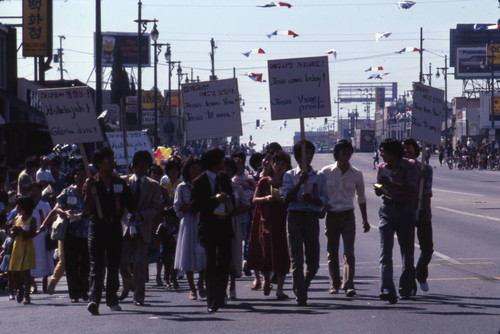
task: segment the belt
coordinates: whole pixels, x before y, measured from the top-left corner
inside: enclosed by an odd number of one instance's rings
[[[336,211],[328,211],[328,214],[341,215],[349,214],[353,212],[355,210],[353,209],[348,209],[350,210]]]
[[[290,210],[289,213],[292,213],[298,215],[304,216],[308,216],[319,215],[319,212],[318,212],[311,210],[306,210],[302,211],[296,210]]]
[[[398,201],[386,199],[384,199],[383,202],[384,205],[389,206],[396,206],[401,207],[411,205],[413,204],[413,201]]]

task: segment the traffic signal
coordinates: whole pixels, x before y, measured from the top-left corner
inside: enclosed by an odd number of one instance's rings
[[[256,127],[257,129],[260,125],[260,121],[258,118],[256,121]]]
[[[328,120],[325,116],[324,120],[324,124],[327,125],[328,124]]]

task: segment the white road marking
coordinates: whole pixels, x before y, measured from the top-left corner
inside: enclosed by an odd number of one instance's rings
[[[460,211],[444,207],[438,206],[433,206],[433,208],[436,208],[441,209],[446,211],[464,215],[480,218],[485,219],[496,221],[499,221],[500,223],[500,218],[476,214]]]
[[[471,193],[457,191],[453,191],[436,188],[431,189],[434,191],[436,191],[448,193],[458,194],[462,195],[466,195],[480,197],[485,196],[481,194]]]

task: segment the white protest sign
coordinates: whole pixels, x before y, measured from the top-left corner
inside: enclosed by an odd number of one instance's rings
[[[131,131],[127,133],[127,151],[131,161],[133,156],[137,151],[141,151],[145,150],[151,153],[152,151],[151,145],[148,137],[146,132],[142,131]],[[123,132],[110,132],[106,134],[110,146],[114,153],[117,164],[121,166],[126,165],[126,162],[124,149]]]
[[[242,130],[237,79],[225,79],[223,80],[211,81],[183,84],[182,91],[184,103],[187,138],[187,140],[195,140],[235,136],[242,136]]]
[[[441,140],[441,131],[443,116],[444,90],[442,90],[414,82],[413,85],[413,106],[411,124],[411,136],[413,139],[423,141],[430,144],[439,145]]]
[[[316,57],[272,60],[268,60],[268,68],[271,106],[271,119],[274,120],[308,117],[331,116],[331,110],[328,61],[328,56]]]
[[[66,144],[96,142],[103,140],[99,124],[97,119],[92,95],[89,87],[84,87],[79,87],[48,89],[39,89],[38,93],[44,115],[45,115],[51,137],[54,144]]]

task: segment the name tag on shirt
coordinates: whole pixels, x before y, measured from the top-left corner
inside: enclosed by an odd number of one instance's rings
[[[113,187],[114,193],[122,193],[123,191],[123,185],[121,184],[113,184]]]
[[[77,198],[73,196],[69,196],[67,200],[67,203],[70,205],[77,205]]]

